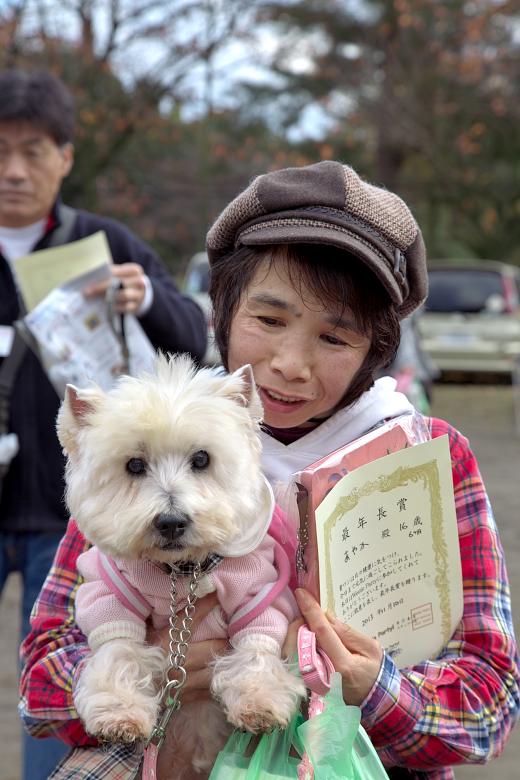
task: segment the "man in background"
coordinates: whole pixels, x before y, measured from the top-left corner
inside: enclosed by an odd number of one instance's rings
[[[114,263],[112,273],[121,285],[116,301],[118,311],[135,314],[154,347],[165,351],[190,353],[197,361],[203,358],[206,345],[206,328],[204,315],[193,300],[180,294],[172,278],[156,254],[119,222],[84,211],[64,208],[59,196],[61,184],[73,166],[74,105],[72,97],[62,82],[46,71],[32,72],[14,69],[0,73],[0,333],[0,369],[9,354],[13,323],[24,313],[16,281],[16,263],[19,258],[31,252],[59,244],[67,244],[102,230],[106,233]],[[68,518],[64,502],[63,457],[55,432],[55,422],[60,400],[36,356],[30,349],[26,349],[16,374],[10,395],[9,431],[18,437],[19,449],[2,481],[0,504],[0,593],[10,572],[20,571],[23,583],[21,635],[28,633],[30,611],[50,567]],[[46,779],[67,748],[56,739],[36,740],[24,734],[24,780]],[[86,296],[105,295],[108,282],[85,290]]]

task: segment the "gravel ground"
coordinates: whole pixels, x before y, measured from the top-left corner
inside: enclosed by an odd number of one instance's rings
[[[478,457],[486,485],[491,498],[506,554],[513,599],[513,614],[518,635],[520,636],[520,542],[518,505],[520,477],[520,419],[516,425],[512,389],[505,386],[452,385],[437,385],[434,396],[434,414],[445,418],[465,433]],[[17,692],[16,688],[19,585],[18,579],[12,576],[0,602],[0,657],[2,661],[0,668],[0,740],[3,756],[0,766],[0,780],[18,780],[20,776],[19,748],[20,744],[20,731],[16,711]],[[514,732],[502,756],[487,766],[464,767],[456,770],[456,780],[518,780],[520,773],[520,726]],[[517,392],[518,414],[520,418],[520,387]]]

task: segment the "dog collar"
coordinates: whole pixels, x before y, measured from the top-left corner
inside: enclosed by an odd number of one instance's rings
[[[195,570],[197,563],[193,561],[181,561],[169,565],[176,573],[182,576],[191,576]],[[200,573],[205,575],[218,566],[224,557],[215,553],[211,553],[207,557],[200,565]]]

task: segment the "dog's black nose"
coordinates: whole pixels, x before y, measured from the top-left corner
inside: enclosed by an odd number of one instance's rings
[[[156,528],[164,538],[171,542],[175,541],[181,538],[190,522],[189,517],[183,513],[169,514],[171,513],[161,513],[155,517],[153,523]]]

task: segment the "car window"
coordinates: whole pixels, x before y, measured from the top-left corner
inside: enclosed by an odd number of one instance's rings
[[[493,271],[452,269],[429,269],[429,292],[425,307],[427,311],[438,312],[454,312],[475,313],[485,310],[488,299],[493,295],[503,295],[504,291],[500,274]]]
[[[209,274],[209,266],[205,264],[201,264],[196,266],[195,266],[189,271],[186,283],[186,291],[188,294],[207,293],[209,290],[209,283],[210,279]]]

